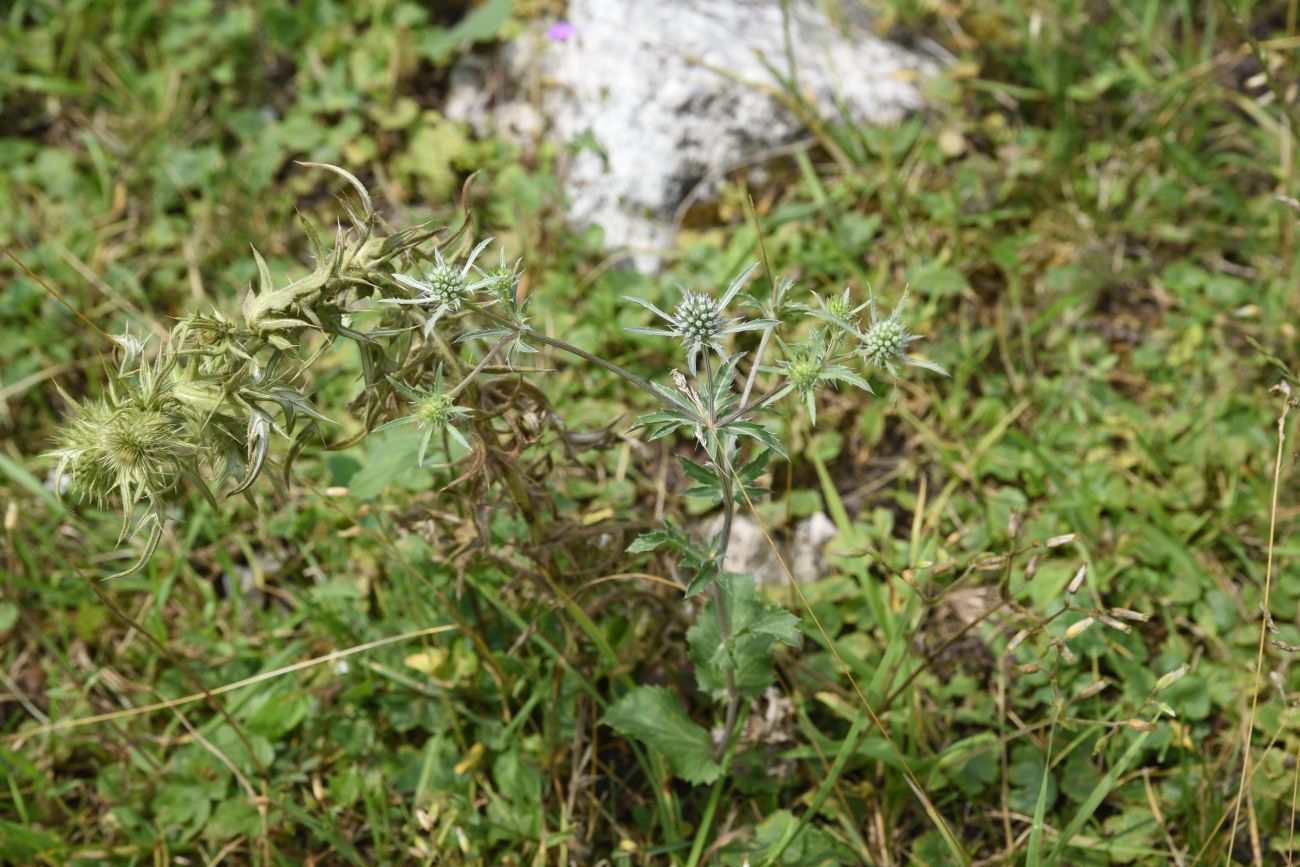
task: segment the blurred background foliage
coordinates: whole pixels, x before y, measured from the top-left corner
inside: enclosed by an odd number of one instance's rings
[[[669,271],[692,285],[719,286],[757,254],[750,195],[772,265],[810,291],[871,284],[889,304],[910,284],[913,325],[951,381],[878,383],[879,400],[843,391],[819,410],[819,433],[791,414],[792,460],[760,515],[783,540],[800,517],[825,509],[839,526],[828,577],[805,590],[973,860],[1017,863],[1033,852],[1030,817],[1039,810],[1063,864],[1223,862],[1248,724],[1254,723],[1253,775],[1232,855],[1245,863],[1281,864],[1290,845],[1299,679],[1286,651],[1268,646],[1258,712],[1251,715],[1279,401],[1267,392],[1295,359],[1296,215],[1277,195],[1296,196],[1296,4],[1135,0],[1022,4],[1013,0],[889,1],[877,8],[877,29],[907,43],[941,45],[953,60],[928,87],[930,109],[892,129],[830,122],[818,144],[775,166],[763,185],[736,174],[681,238]],[[144,574],[105,586],[93,580],[132,555],[114,548],[115,515],[61,505],[47,486],[51,434],[69,394],[94,394],[109,346],[6,258],[0,267],[0,500],[8,507],[0,587],[0,777],[0,860],[16,863],[596,863],[657,863],[684,858],[707,792],[676,783],[659,798],[598,715],[632,680],[670,685],[707,725],[708,704],[694,689],[683,635],[690,620],[672,590],[621,583],[538,588],[493,567],[455,568],[456,522],[428,498],[439,472],[411,469],[415,444],[399,432],[301,462],[293,489],[213,510],[197,498]],[[671,292],[668,282],[608,266],[598,233],[564,228],[560,145],[478,140],[441,113],[451,62],[505,40],[538,38],[529,25],[563,11],[553,2],[414,3],[15,0],[0,13],[0,240],[103,330],[163,335],[178,312],[206,305],[233,310],[255,274],[254,243],[279,279],[308,267],[295,210],[327,225],[337,217],[333,183],[293,161],[338,162],[363,178],[394,225],[460,219],[455,197],[471,171],[476,226],[527,259],[538,326],[650,376],[674,364],[664,345],[620,334],[626,291]],[[728,865],[759,857],[806,808],[856,719],[856,700],[812,633],[803,651],[781,655],[779,685],[732,776],[712,857]],[[948,863],[944,848],[874,734],[863,739],[783,863]],[[1080,539],[1009,578],[1017,604],[1051,614],[1080,563],[1089,601],[1153,615],[1131,635],[1095,627],[1072,644],[1081,660],[1058,669],[1055,687],[1070,697],[1101,677],[1111,684],[1071,710],[1083,723],[1046,730],[1055,694],[1047,673],[1008,673],[1009,616],[973,621],[995,598],[1001,570],[962,570],[1010,548],[1014,513],[1021,542],[1072,532]],[[560,510],[594,521],[643,522],[678,481],[671,455],[618,440],[553,477]],[[441,622],[459,629],[278,678],[210,703],[15,741],[24,728],[195,692],[188,670],[211,688],[316,655]],[[543,382],[571,428],[626,427],[631,410],[619,385],[565,365]],[[1282,480],[1271,608],[1282,642],[1299,643],[1300,586],[1289,451]],[[1114,728],[1165,673],[1187,662],[1192,671],[1161,696],[1178,715],[1150,733]],[[357,359],[328,353],[316,384],[335,418],[356,388]],[[889,623],[868,603],[874,586],[906,587],[899,575],[946,594],[933,605],[893,596]],[[493,524],[504,546],[527,535],[513,515]],[[1029,643],[1012,654],[1023,665],[1050,655]]]

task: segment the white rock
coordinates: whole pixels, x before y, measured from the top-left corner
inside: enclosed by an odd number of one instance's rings
[[[758,586],[784,586],[788,580],[780,560],[774,555],[760,526],[750,517],[738,514],[733,521],[732,532],[723,567],[725,571],[753,573]],[[787,564],[791,574],[798,583],[808,583],[818,580],[826,574],[825,545],[839,534],[833,523],[824,513],[818,512],[796,525],[793,542],[788,551],[782,546],[781,557],[788,557]],[[720,528],[720,522],[716,521],[709,532],[716,533]]]
[[[654,253],[671,245],[677,209],[694,189],[711,190],[726,172],[761,163],[766,152],[801,139],[807,132],[765,89],[780,87],[763,59],[788,76],[780,2],[767,0],[570,0],[567,16],[577,35],[563,43],[523,37],[504,47],[501,58],[519,93],[489,108],[487,80],[481,58],[456,70],[447,107],[448,116],[472,123],[479,130],[528,139],[537,129],[526,106],[532,45],[545,46],[537,65],[543,85],[540,107],[553,135],[565,143],[593,140],[600,151],[584,146],[566,169],[571,220],[579,226],[602,226],[607,245],[640,251],[639,265],[655,265]],[[845,35],[807,0],[791,3],[791,34],[798,86],[823,118],[845,113],[855,122],[892,123],[923,104],[914,79],[933,71],[934,63],[877,37],[863,25]]]

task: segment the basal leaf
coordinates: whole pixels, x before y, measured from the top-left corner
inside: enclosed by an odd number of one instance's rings
[[[687,717],[674,694],[666,688],[642,686],[624,696],[608,709],[602,721],[623,735],[639,740],[663,755],[675,775],[692,784],[707,784],[717,779],[722,769],[712,758],[713,747],[712,740],[707,730]]]

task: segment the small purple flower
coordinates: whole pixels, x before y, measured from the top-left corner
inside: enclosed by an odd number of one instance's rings
[[[550,26],[546,32],[547,38],[557,42],[565,42],[577,35],[577,27],[569,22],[561,21]]]

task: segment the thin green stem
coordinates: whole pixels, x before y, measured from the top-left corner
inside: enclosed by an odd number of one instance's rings
[[[722,642],[727,651],[725,655],[727,661],[724,669],[727,704],[724,731],[728,734],[719,748],[721,755],[726,755],[731,748],[734,725],[740,706],[740,697],[735,678],[735,668],[730,656],[731,631],[725,596],[716,578],[710,588]],[[734,520],[735,503],[729,473],[719,472],[722,490],[723,524],[718,543],[717,557],[720,571],[725,559]],[[704,358],[706,386],[706,407],[708,414],[708,426],[712,432],[713,446],[720,452],[729,445],[718,437],[714,426],[716,415],[716,405],[713,373],[710,355],[706,352]]]
[[[446,395],[452,399],[471,383],[474,379],[487,365],[499,350],[511,339],[511,335],[505,335],[487,352],[476,366],[453,388]]]
[[[597,365],[632,383],[664,404],[687,415],[696,425],[705,423],[697,413],[682,403],[670,398],[655,388],[646,380],[615,364],[592,354],[560,339],[551,337],[526,326],[522,326],[505,318],[495,314],[478,305],[467,305],[472,309],[494,322],[511,330],[511,336],[531,339],[558,349]]]
[[[744,404],[738,409],[730,413],[718,422],[718,426],[722,428],[737,420],[746,414],[760,408],[785,396],[792,388],[791,384],[787,383],[755,399],[748,404]]]
[[[708,840],[710,830],[718,808],[723,790],[726,786],[729,778],[729,770],[738,740],[735,736],[740,726],[744,721],[743,717],[731,722],[727,728],[726,747],[721,762],[721,771],[712,788],[689,854],[685,867],[697,867],[701,862]]]

